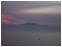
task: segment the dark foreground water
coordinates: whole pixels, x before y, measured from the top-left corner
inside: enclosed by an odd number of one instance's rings
[[[38,31],[34,30],[29,31],[31,30],[23,30],[25,31],[21,30],[23,31],[19,30],[18,31],[16,30],[8,30],[10,31],[6,30],[2,30],[1,33],[1,45],[4,46],[60,46],[61,44],[61,33],[59,29],[53,29],[47,30],[43,29],[45,30],[36,30]]]

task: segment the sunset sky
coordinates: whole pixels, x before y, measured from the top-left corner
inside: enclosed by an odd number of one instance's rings
[[[4,24],[19,24],[30,23],[34,23],[42,25],[58,25],[56,26],[61,25],[61,2],[59,1],[2,1],[1,4],[1,23]]]

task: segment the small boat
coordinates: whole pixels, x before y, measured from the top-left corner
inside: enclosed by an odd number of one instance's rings
[[[39,38],[38,40],[40,40]]]

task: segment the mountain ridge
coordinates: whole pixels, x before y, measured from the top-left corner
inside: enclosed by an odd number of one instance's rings
[[[26,23],[24,24],[0,24],[2,25],[0,26],[5,28],[7,27],[10,28],[8,27],[13,28],[61,28],[59,27],[52,27],[48,25],[41,25],[34,23]]]

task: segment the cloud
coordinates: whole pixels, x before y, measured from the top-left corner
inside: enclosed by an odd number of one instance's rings
[[[33,8],[24,10],[20,10],[13,12],[16,14],[60,14],[61,12],[61,8],[59,4],[58,6],[54,6],[44,7]]]
[[[1,22],[7,24],[21,24],[26,23],[26,20],[23,20],[19,19],[19,20],[9,15],[2,14],[1,17],[2,18]]]
[[[1,20],[1,22],[6,24],[10,24],[10,21],[8,20]]]
[[[39,7],[41,9],[41,8],[47,8],[47,7],[50,7],[51,8],[51,6],[60,6],[61,5],[61,2],[60,1],[18,1],[16,2],[16,1],[3,1],[1,2],[1,8],[2,8],[2,11],[1,10],[2,14],[6,13],[7,14],[13,12],[14,13],[15,12],[15,13],[17,12],[17,13],[22,13],[22,12],[25,13],[24,11],[28,10],[27,13],[33,13],[34,12],[35,13],[34,11],[37,11],[37,8],[39,10]],[[31,8],[33,12],[31,12]],[[36,10],[33,10],[33,9],[36,9]],[[20,10],[20,12],[18,12]],[[38,12],[35,12],[38,13]],[[23,11],[21,12],[21,11]],[[44,9],[43,9],[44,10]],[[46,10],[45,11],[46,11]]]
[[[19,12],[12,12],[15,14],[29,14],[27,12],[23,12],[17,11]]]
[[[2,14],[1,17],[3,19],[11,19],[13,18],[9,15]]]
[[[8,20],[3,20],[0,22],[7,24],[22,24],[26,23],[26,20],[22,20],[14,22],[12,22]]]
[[[8,23],[8,24],[22,24],[27,22],[27,23],[47,22],[42,24],[49,24],[49,25],[52,25],[53,24],[54,25],[55,23],[52,23],[52,22],[60,22],[61,19],[61,2],[60,1],[28,1],[26,2],[26,1],[20,1],[18,2],[18,1],[17,2],[16,1],[13,2],[13,1],[3,1],[1,2],[1,7],[2,9],[1,9],[2,16],[1,17],[2,17],[2,22],[5,23],[6,20],[6,25]],[[47,23],[48,22],[48,23]]]
[[[26,20],[21,20],[13,22],[9,20],[3,20],[2,18],[1,22],[5,24],[22,24],[26,23]]]

